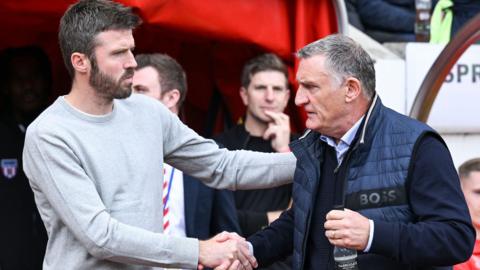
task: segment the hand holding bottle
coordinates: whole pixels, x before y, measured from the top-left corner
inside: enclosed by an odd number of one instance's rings
[[[370,223],[368,219],[357,212],[347,209],[343,210],[331,210],[326,216],[326,221],[324,225],[325,229],[325,234],[331,244],[336,246],[359,250],[364,250],[368,244]]]
[[[337,270],[358,270],[357,257],[357,250],[364,250],[368,243],[370,229],[370,225],[368,219],[356,212],[346,209],[344,210],[333,210],[328,213],[326,217],[325,228],[325,233],[327,238],[334,247],[333,253],[335,264]]]

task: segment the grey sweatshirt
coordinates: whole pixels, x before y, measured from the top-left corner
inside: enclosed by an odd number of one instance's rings
[[[291,182],[296,162],[293,154],[272,154],[243,151],[230,152],[219,148],[213,141],[204,139],[187,127],[158,101],[139,95],[134,95],[126,100],[115,100],[113,112],[103,116],[93,116],[85,114],[72,107],[61,96],[28,127],[23,155],[24,169],[35,195],[35,199],[49,236],[43,269],[152,269],[162,267],[196,268],[198,263],[198,239],[162,235],[162,193],[163,161],[203,181],[209,186],[218,188],[243,189],[275,186]]]

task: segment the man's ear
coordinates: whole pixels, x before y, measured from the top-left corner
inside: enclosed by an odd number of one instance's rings
[[[239,93],[243,103],[246,106],[248,106],[248,100],[247,89],[243,87],[241,87]]]
[[[76,52],[75,52],[71,54],[71,61],[73,68],[76,72],[84,74],[88,72],[91,68],[91,64],[90,61],[86,55],[82,53]]]
[[[349,103],[355,100],[358,96],[362,94],[362,87],[361,82],[357,79],[353,77],[350,77],[346,79],[345,85],[346,89],[345,96],[345,102]]]
[[[167,92],[162,95],[161,101],[166,107],[170,109],[177,106],[180,99],[180,92],[178,89],[174,89]]]

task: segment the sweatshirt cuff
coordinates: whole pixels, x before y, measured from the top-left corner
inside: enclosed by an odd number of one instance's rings
[[[195,269],[198,267],[199,259],[199,240],[194,238],[176,237],[179,240],[177,245],[172,246],[172,253],[174,256],[170,262],[174,265],[171,267],[178,268],[184,268]]]

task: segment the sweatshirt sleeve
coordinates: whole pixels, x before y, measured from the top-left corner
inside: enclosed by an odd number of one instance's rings
[[[198,239],[174,237],[156,233],[122,223],[112,217],[102,201],[94,179],[89,177],[75,153],[63,139],[46,129],[41,130],[33,128],[28,128],[23,156],[25,173],[30,180],[32,188],[36,191],[36,196],[44,196],[49,205],[60,219],[92,256],[102,259],[128,264],[137,264],[160,267],[196,268],[198,261]]]
[[[233,151],[229,151],[226,149],[219,149],[218,145],[212,140],[203,138],[186,126],[174,115],[170,113],[164,113],[165,116],[162,118],[164,134],[163,140],[165,162],[179,169],[192,176],[200,179],[208,186],[219,189],[226,188],[234,190],[237,189],[245,189],[268,188],[287,184],[292,182],[296,163],[296,159],[293,153],[263,153],[243,150]]]

